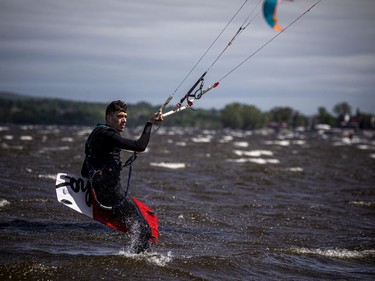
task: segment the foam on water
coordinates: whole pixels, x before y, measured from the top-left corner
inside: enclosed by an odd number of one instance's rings
[[[363,145],[365,144],[361,145],[358,145],[357,148],[363,150],[367,150],[372,148],[368,145]]]
[[[278,164],[281,162],[277,159],[272,159],[256,158],[253,158],[249,159],[249,161],[254,163],[261,164]]]
[[[265,141],[263,142],[267,145],[271,145],[286,146],[290,146],[291,142],[288,140],[276,140],[274,141]]]
[[[65,137],[60,140],[63,142],[72,142],[75,140],[73,138],[69,137]]]
[[[33,137],[28,135],[23,135],[25,136],[20,136],[20,140],[25,141],[32,141],[33,139]]]
[[[264,156],[273,156],[273,152],[268,150],[254,150],[248,151],[234,150],[234,153],[239,156],[259,157],[263,155]]]
[[[238,159],[227,159],[228,162],[241,163],[245,163],[250,162],[262,165],[269,164],[278,164],[281,162],[277,159],[273,159],[257,158],[240,158]]]
[[[151,162],[150,165],[153,166],[165,168],[172,169],[181,169],[186,168],[186,164],[184,163],[172,163],[158,162],[160,163],[155,162]]]
[[[130,244],[126,246],[128,247],[122,249],[118,254],[132,259],[139,260],[145,260],[150,263],[160,266],[164,266],[173,259],[172,258],[171,252],[168,252],[166,256],[160,253],[148,251],[137,253],[135,251],[136,248],[139,243],[139,235],[141,231],[140,224],[136,223],[132,226],[131,235],[129,236],[130,240]]]
[[[375,250],[359,250],[337,249],[322,249],[316,248],[318,249],[300,248],[291,248],[290,250],[298,254],[303,254],[316,255],[328,257],[333,258],[346,259],[350,259],[355,258],[357,259],[369,257],[375,257]]]
[[[212,136],[207,136],[205,137],[200,136],[192,138],[192,141],[196,143],[207,143],[211,142],[212,138]]]
[[[70,147],[68,146],[60,146],[56,147],[42,147],[39,151],[39,153],[53,152],[56,151],[66,151],[70,149]]]
[[[369,207],[373,207],[375,206],[375,202],[371,202],[359,201],[350,201],[349,204],[352,205],[360,206]]]
[[[10,202],[5,199],[0,199],[0,208],[2,208],[8,205],[10,205]]]
[[[57,180],[56,179],[56,175],[54,174],[40,174],[39,173],[38,178],[45,179]]]
[[[303,172],[304,171],[303,168],[299,167],[289,167],[291,168],[287,168],[286,170],[292,172]]]
[[[2,138],[5,140],[13,140],[14,138],[14,136],[12,135],[4,135]]]
[[[234,142],[233,144],[234,146],[239,147],[245,148],[249,146],[248,142],[244,141],[240,142]]]
[[[80,137],[86,136],[87,134],[87,136],[92,132],[92,128],[87,128],[89,129],[82,129],[76,132],[76,135]]]
[[[219,143],[228,143],[232,141],[233,141],[234,137],[233,139],[233,136],[223,136],[219,141]]]
[[[2,149],[19,150],[23,150],[24,148],[23,146],[17,145],[12,145],[14,146],[9,145],[6,143],[1,143],[1,147]]]
[[[156,252],[146,252],[138,254],[133,253],[129,251],[123,249],[123,250],[119,251],[118,255],[124,256],[131,259],[140,260],[144,260],[148,262],[149,263],[162,267],[166,266],[169,263],[173,260],[173,257],[171,251],[169,251],[165,254]]]
[[[300,145],[305,145],[306,143],[306,141],[304,140],[296,140],[292,141],[293,144]]]

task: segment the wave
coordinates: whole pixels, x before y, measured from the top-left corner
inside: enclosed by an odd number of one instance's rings
[[[32,141],[33,139],[33,137],[28,135],[23,135],[25,136],[20,136],[20,140],[25,141]]]
[[[56,174],[40,174],[39,173],[38,178],[43,179],[50,179],[55,181],[56,179]]]
[[[0,199],[0,208],[2,208],[8,205],[10,205],[10,202],[5,199]]]
[[[349,204],[352,205],[367,207],[375,207],[375,202],[357,201],[350,201]]]
[[[228,143],[232,141],[233,141],[234,137],[233,139],[233,136],[223,136],[219,141],[219,143]]]
[[[2,149],[19,150],[23,150],[24,148],[23,146],[19,145],[12,145],[14,146],[9,145],[6,143],[1,143],[1,147]]]
[[[264,141],[264,144],[267,145],[273,145],[282,146],[286,147],[292,145],[298,145],[303,146],[307,144],[308,143],[304,140],[291,140],[293,141],[287,140],[277,140],[273,141]]]
[[[184,163],[172,163],[158,162],[160,163],[155,162],[151,162],[150,165],[153,166],[165,168],[172,169],[181,169],[186,168],[186,164]]]
[[[176,146],[180,146],[184,147],[187,146],[187,143],[183,141],[179,141],[181,142],[176,142]]]
[[[277,140],[275,141],[264,141],[264,144],[269,145],[287,146],[291,146],[289,145],[291,144],[289,140]]]
[[[73,138],[69,137],[65,137],[60,140],[63,142],[72,142],[75,140]]]
[[[375,250],[359,250],[337,249],[322,249],[316,248],[318,249],[300,248],[291,248],[290,250],[291,252],[299,254],[316,255],[333,258],[346,259],[358,259],[370,257],[375,257]]]
[[[14,138],[14,136],[12,135],[6,135],[2,136],[2,139],[7,140],[13,140]]]
[[[234,150],[234,153],[238,156],[258,157],[263,156],[273,156],[273,152],[268,150],[254,150],[248,151]]]
[[[197,137],[193,137],[191,140],[196,143],[207,143],[211,142],[212,138],[212,136],[208,136],[204,137],[203,136],[199,136]]]
[[[303,168],[299,167],[289,167],[291,168],[287,168],[286,170],[292,172],[302,172],[305,170]]]
[[[228,162],[241,163],[251,162],[254,163],[262,165],[269,164],[278,164],[281,162],[277,159],[273,159],[257,158],[240,158],[238,159],[227,159]]]
[[[240,147],[245,148],[249,146],[248,142],[244,141],[241,142],[237,141],[239,142],[234,142],[233,145],[237,147]]]
[[[228,159],[226,161],[238,163],[243,163],[250,162],[262,165],[269,164],[279,164],[280,162],[278,159],[262,158],[259,156],[272,156],[274,155],[272,151],[266,150],[255,150],[247,151],[236,150],[232,151],[238,156],[241,156],[252,157],[250,158]]]
[[[59,146],[55,147],[42,147],[39,151],[39,153],[53,152],[58,151],[65,151],[70,149],[70,147],[68,146]]]

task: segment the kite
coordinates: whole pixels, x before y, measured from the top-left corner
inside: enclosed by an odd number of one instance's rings
[[[263,4],[263,14],[266,21],[273,29],[277,31],[281,31],[283,30],[281,26],[278,24],[277,11],[279,5],[281,1],[282,0],[265,0]]]

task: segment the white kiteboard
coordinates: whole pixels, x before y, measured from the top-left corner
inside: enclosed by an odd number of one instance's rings
[[[77,175],[64,173],[58,173],[56,179],[56,193],[58,201],[64,205],[95,220],[100,222],[112,228],[125,232],[128,231],[124,225],[114,218],[111,210],[106,210],[102,208],[97,204],[96,205],[90,193],[90,189],[88,183],[88,179]],[[152,233],[150,240],[152,242],[157,242],[158,238],[158,224],[157,215],[146,205],[132,196],[131,198],[149,225]]]
[[[56,178],[56,193],[58,201],[68,207],[93,219],[93,207],[91,202],[91,198],[89,193],[88,180],[85,178],[71,174],[59,173]]]

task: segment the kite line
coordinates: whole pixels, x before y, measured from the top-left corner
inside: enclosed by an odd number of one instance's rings
[[[188,92],[184,95],[176,105],[176,108],[165,113],[162,112],[173,98],[175,94],[186,80],[191,74],[221,36],[227,28],[238,15],[248,1],[246,0],[235,13],[219,34],[195,64],[175,90],[166,100],[159,110],[163,117],[166,117],[181,111],[192,107],[195,100],[198,100],[209,91],[215,88],[224,80],[273,41],[277,38],[284,32],[292,26],[309,12],[318,4],[323,0],[319,0],[290,23],[285,28],[281,28],[278,22],[276,14],[277,6],[279,5],[279,1],[272,0],[259,0],[245,20],[225,47],[206,70],[192,86]],[[260,13],[260,11],[254,15],[255,12],[262,1],[263,1],[263,14],[267,22],[274,30],[279,31],[273,37],[263,44],[252,53],[224,75],[215,83],[204,89],[204,79],[206,75],[238,37],[254,20]],[[271,21],[268,15],[271,11],[274,15]]]

